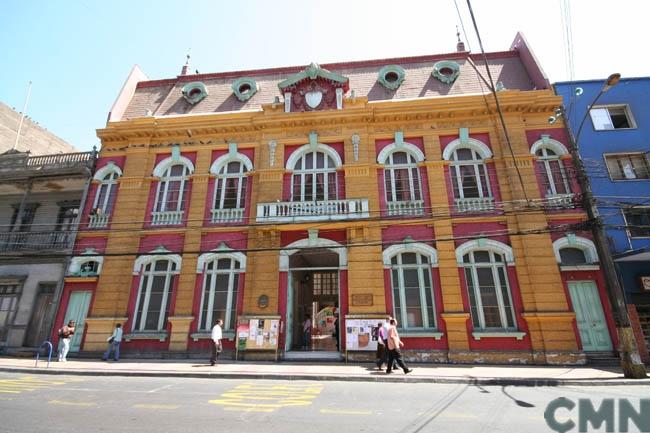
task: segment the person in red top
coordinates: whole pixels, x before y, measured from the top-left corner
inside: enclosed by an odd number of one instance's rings
[[[402,368],[405,374],[409,374],[412,370],[405,365],[402,359],[400,348],[403,344],[400,339],[397,329],[397,321],[393,317],[390,321],[390,325],[388,333],[388,340],[387,344],[389,352],[388,355],[388,364],[386,372],[388,374],[392,374],[392,368],[395,362]]]

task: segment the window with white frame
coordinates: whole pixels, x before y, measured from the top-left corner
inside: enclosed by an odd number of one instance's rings
[[[435,311],[430,259],[423,254],[412,252],[402,252],[392,257],[390,266],[393,298],[393,315],[398,321],[400,327],[404,329],[427,329],[436,328]]]
[[[629,111],[629,107],[624,105],[619,105],[617,106],[604,106],[591,108],[589,112],[595,130],[609,130],[634,128],[634,125]]]
[[[473,250],[463,255],[463,264],[467,285],[473,324],[475,330],[515,330],[515,324],[513,304],[507,276],[507,268],[504,255],[490,250]]]
[[[588,264],[588,261],[585,253],[582,249],[573,247],[564,247],[559,250],[561,261],[561,265],[566,266],[576,266]]]
[[[335,161],[326,153],[322,151],[312,151],[304,154],[297,160],[293,168],[292,181],[292,201],[300,202],[301,201],[317,201],[338,200],[338,185],[336,167]]]
[[[141,273],[140,282],[136,304],[136,308],[133,326],[133,332],[159,332],[165,330],[170,305],[172,284],[174,276],[178,270],[175,261],[159,258],[145,264]]]
[[[188,177],[191,173],[189,167],[180,163],[169,166],[163,173],[158,184],[156,198],[154,208],[154,212],[168,212],[183,211],[185,208],[186,192],[188,181]]]
[[[546,147],[541,147],[536,152],[538,169],[542,175],[543,183],[543,188],[546,196],[550,196],[570,193],[570,188],[565,168],[560,157],[553,149]]]
[[[612,180],[621,180],[650,179],[650,164],[646,153],[626,153],[624,154],[609,154],[604,156],[610,176]]]
[[[243,209],[245,205],[247,182],[246,174],[247,170],[246,166],[241,161],[231,161],[221,167],[217,177],[213,205],[213,209]]]
[[[217,319],[223,319],[223,330],[234,330],[237,312],[237,297],[240,273],[243,271],[240,261],[228,256],[218,256],[212,260],[208,261],[205,265],[199,325],[199,331],[210,331],[215,323]]]
[[[394,151],[386,158],[384,171],[386,195],[387,202],[396,202],[417,201],[422,200],[420,174],[416,159],[409,153],[402,151]]]
[[[21,284],[17,282],[5,283],[0,282],[0,343],[6,340],[9,327],[13,322],[18,307],[18,303],[20,296],[21,288]]]
[[[454,149],[451,158],[450,169],[455,199],[480,198],[486,198],[491,197],[491,192],[487,170],[484,160],[476,150],[469,148],[461,148]]]
[[[119,173],[115,171],[109,171],[101,180],[101,182],[98,186],[93,205],[94,213],[101,214],[105,214],[109,215],[111,214],[117,187],[117,181],[119,177]]]
[[[650,237],[650,207],[633,207],[624,209],[625,218],[630,237],[635,238],[645,238]]]

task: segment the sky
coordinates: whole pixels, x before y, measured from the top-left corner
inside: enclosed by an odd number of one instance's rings
[[[191,68],[202,73],[370,59],[455,52],[457,24],[472,52],[479,52],[479,45],[469,16],[467,0],[240,0],[228,2],[217,0],[150,0],[72,1],[3,0],[0,5],[0,101],[22,112],[29,80],[33,83],[27,113],[35,121],[82,151],[99,145],[95,130],[105,126],[108,113],[133,65],[138,64],[150,79],[172,78],[179,74],[187,54],[191,54]],[[640,0],[619,0],[615,2],[599,0],[471,0],[485,51],[507,51],[519,30],[523,32],[551,82],[569,80],[561,3],[570,3],[574,79],[603,79],[614,71],[625,77],[649,76],[646,57],[642,53],[648,42],[647,16],[650,3]]]

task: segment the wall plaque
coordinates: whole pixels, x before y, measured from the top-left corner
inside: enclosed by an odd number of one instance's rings
[[[351,302],[352,306],[372,306],[373,304],[373,295],[371,294],[353,294],[351,297]]]

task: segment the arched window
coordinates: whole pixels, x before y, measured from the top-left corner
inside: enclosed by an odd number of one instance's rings
[[[186,203],[189,198],[187,195],[189,176],[192,174],[193,166],[190,160],[184,157],[180,157],[175,160],[170,157],[160,162],[154,171],[154,176],[159,177],[154,205],[154,210],[152,216],[152,225],[170,225],[182,223],[184,211],[187,207]]]
[[[534,154],[538,157],[537,162],[538,167],[543,179],[543,188],[545,196],[550,196],[570,193],[570,188],[565,168],[559,154],[549,147],[541,147]]]
[[[135,315],[132,328],[134,332],[159,332],[165,329],[169,312],[173,276],[179,272],[180,265],[177,261],[158,256],[153,259],[142,263],[140,275],[140,283],[136,303]]]
[[[476,150],[469,148],[458,148],[453,151],[451,158],[450,171],[452,180],[454,197],[456,199],[488,198],[492,196],[490,188],[487,170],[484,160]]]
[[[515,328],[514,308],[508,281],[506,262],[506,255],[492,249],[487,250],[475,249],[464,252],[461,263],[464,268],[474,330],[511,330]]]
[[[94,213],[100,215],[111,215],[117,186],[117,181],[120,175],[117,171],[110,171],[103,176],[98,186],[93,205]]]
[[[431,258],[424,254],[413,251],[397,253],[390,258],[390,265],[393,302],[393,314],[402,328],[407,329],[436,328],[435,311],[431,270]]]
[[[223,330],[234,330],[237,312],[237,297],[240,273],[244,272],[245,263],[238,259],[238,254],[217,254],[205,261],[203,271],[204,275],[201,302],[199,326],[199,331],[210,331],[218,318],[224,321]]]
[[[396,151],[389,154],[385,162],[385,167],[384,172],[386,196],[387,203],[422,201],[422,196],[420,174],[416,159],[411,154],[404,151]]]
[[[291,168],[293,170],[292,179],[292,201],[298,202],[305,201],[325,201],[338,199],[338,187],[336,167],[337,167],[335,160],[327,153],[321,150],[317,150],[305,153],[303,153]]]
[[[245,206],[247,179],[245,175],[247,171],[243,163],[235,160],[224,165],[219,172],[216,184],[214,201],[213,206],[214,209],[243,209]]]
[[[573,247],[566,247],[559,250],[562,265],[573,266],[584,265],[588,263],[587,258],[585,253],[582,249]]]

